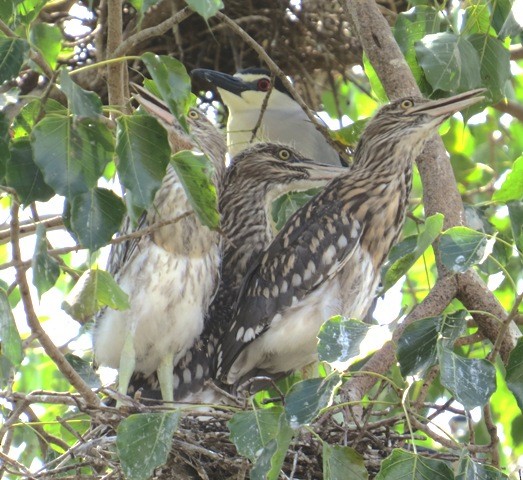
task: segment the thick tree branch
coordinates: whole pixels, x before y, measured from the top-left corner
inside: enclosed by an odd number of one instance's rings
[[[121,45],[123,40],[122,33],[123,26],[122,11],[122,0],[112,0],[107,3],[107,30],[108,28],[107,41],[106,58],[112,58],[114,51]],[[107,70],[108,96],[109,104],[116,108],[123,107],[125,102],[124,71],[126,64],[123,62],[116,62],[108,65]]]

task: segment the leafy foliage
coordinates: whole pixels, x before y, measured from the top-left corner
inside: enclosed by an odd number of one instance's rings
[[[523,249],[523,117],[519,108],[523,100],[521,65],[514,52],[522,38],[517,1],[457,3],[413,2],[409,11],[394,13],[394,35],[423,95],[434,99],[478,87],[487,88],[486,102],[450,119],[440,130],[454,170],[456,185],[467,207],[462,225],[445,225],[442,214],[427,216],[420,199],[435,192],[423,191],[419,173],[415,171],[409,213],[402,240],[392,250],[382,274],[382,287],[375,316],[383,323],[401,319],[392,340],[384,348],[393,350],[400,368],[376,369],[373,344],[382,334],[381,345],[391,336],[387,329],[338,316],[326,321],[318,334],[319,367],[314,379],[301,372],[250,398],[247,408],[231,407],[228,419],[229,440],[249,465],[251,479],[277,479],[286,465],[303,460],[319,463],[324,479],[369,478],[493,479],[509,478],[488,463],[498,455],[506,472],[516,471],[523,453],[522,339],[503,360],[498,355],[501,341],[515,328],[488,311],[500,342],[477,329],[476,317],[483,314],[455,299],[442,311],[438,310],[405,326],[400,323],[420,305],[444,272],[455,277],[472,272],[489,287],[479,294],[492,293],[511,320],[520,320]],[[84,340],[91,320],[101,308],[128,309],[130,300],[109,272],[102,270],[104,248],[113,242],[126,214],[134,221],[144,209],[154,208],[154,199],[168,168],[175,169],[202,224],[218,229],[220,220],[210,164],[206,156],[183,150],[172,157],[166,131],[154,118],[131,111],[128,104],[111,105],[105,87],[112,84],[108,72],[118,62],[94,34],[72,34],[67,25],[72,14],[50,15],[59,3],[42,0],[0,1],[0,85],[0,178],[2,189],[0,205],[5,223],[0,229],[0,375],[6,478],[20,478],[41,465],[59,475],[123,475],[130,479],[147,479],[167,461],[182,418],[181,411],[157,411],[127,416],[129,411],[85,406],[83,393],[73,396],[71,377],[49,355],[46,334],[90,390],[99,387]],[[326,85],[322,100],[326,113],[342,127],[331,133],[334,140],[353,149],[378,100],[386,102],[386,93],[366,54],[356,66],[313,86]],[[149,50],[161,51],[143,38],[134,44],[138,56],[127,64],[144,75],[188,134],[186,114],[195,101],[183,58],[139,51],[141,41]],[[58,458],[81,438],[85,441],[93,412],[108,412],[117,442],[95,447],[109,467],[82,464],[82,449]],[[448,430],[448,417],[458,412],[469,420],[465,433],[446,432],[454,463],[407,451],[405,443],[420,444],[429,451],[442,448],[435,431]],[[313,191],[281,197],[273,204],[273,221],[278,230],[291,214],[317,192]],[[186,0],[186,4],[214,34],[224,25],[214,23],[216,13],[225,8],[221,0]],[[160,0],[131,0],[125,8],[138,35],[149,12],[162,9]],[[355,403],[346,392],[352,380],[367,374],[367,368],[379,383]],[[107,31],[103,16],[88,2],[72,2],[86,11],[82,26]],[[290,25],[301,27],[300,9],[291,1],[286,18]],[[383,460],[373,471],[368,465],[374,439]],[[472,444],[487,452],[480,460],[465,450]],[[37,401],[40,392],[57,392],[51,402]],[[296,59],[318,54],[305,49],[296,53]],[[360,410],[363,417],[358,431],[353,416]],[[205,446],[198,446],[198,460],[204,458]],[[35,318],[45,329],[35,334]],[[170,26],[183,41],[184,30]],[[264,44],[273,55],[279,45]],[[488,434],[497,428],[502,434],[496,439]],[[10,253],[21,247],[22,259]],[[19,281],[26,274],[33,285]],[[94,51],[105,52],[98,57],[88,55]],[[234,61],[244,54],[239,48]]]

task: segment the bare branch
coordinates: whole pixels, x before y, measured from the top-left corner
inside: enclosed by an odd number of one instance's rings
[[[11,211],[11,240],[13,261],[19,263],[16,267],[16,279],[19,286],[20,293],[27,320],[32,332],[38,337],[40,343],[49,357],[52,359],[62,373],[77,390],[86,401],[88,405],[99,405],[100,400],[91,390],[88,386],[73,368],[43,329],[34,310],[29,287],[26,276],[26,270],[19,265],[21,262],[21,256],[18,233],[19,229],[18,218],[19,204],[13,197]]]

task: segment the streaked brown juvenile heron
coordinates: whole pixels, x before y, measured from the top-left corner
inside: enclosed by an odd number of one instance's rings
[[[342,167],[318,164],[301,156],[295,151],[283,145],[261,143],[243,151],[234,158],[226,174],[219,204],[222,217],[221,230],[224,237],[220,286],[210,308],[204,332],[195,345],[174,369],[175,387],[174,397],[178,400],[210,403],[215,399],[212,391],[202,391],[203,382],[213,373],[214,349],[218,339],[228,326],[239,287],[249,264],[268,246],[277,233],[272,219],[271,208],[273,201],[286,193],[306,190],[324,185],[331,179],[345,171]],[[142,398],[158,398],[157,381],[155,376],[136,375],[131,381],[133,390],[142,389]]]
[[[173,399],[173,365],[179,361],[203,330],[204,318],[217,287],[220,256],[219,235],[200,223],[173,168],[169,165],[161,186],[156,194],[153,204],[141,218],[137,228],[141,229],[160,221],[173,219],[188,212],[192,214],[176,222],[157,229],[145,236],[115,245],[111,250],[108,268],[124,291],[129,295],[130,310],[118,311],[107,308],[97,318],[94,337],[95,361],[100,365],[119,368],[119,393],[126,394],[131,376],[135,371],[148,376],[157,371],[163,399],[168,401]],[[192,108],[187,117],[191,132],[190,136],[185,133],[163,102],[142,88],[136,87],[139,93],[134,97],[148,113],[158,119],[167,131],[173,153],[182,149],[196,149],[208,155],[214,169],[212,178],[218,193],[221,188],[225,166],[226,144],[219,131],[198,111]],[[127,218],[124,233],[132,231],[131,221]]]
[[[235,384],[261,371],[274,375],[296,370],[317,359],[317,334],[322,323],[337,313],[362,319],[371,304],[381,268],[392,246],[396,243],[403,227],[412,175],[412,164],[421,151],[425,142],[443,121],[454,113],[483,99],[477,96],[482,89],[439,100],[431,101],[420,98],[403,98],[383,107],[368,124],[356,148],[353,166],[328,184],[325,189],[294,214],[265,251],[250,266],[241,286],[230,327],[217,346],[218,364],[217,377],[229,384]]]

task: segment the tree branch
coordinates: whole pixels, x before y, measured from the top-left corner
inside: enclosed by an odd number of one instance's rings
[[[108,32],[107,39],[107,49],[106,58],[112,58],[114,52],[122,43],[123,38],[122,33],[123,25],[122,12],[123,0],[112,0],[107,2],[107,8],[108,12],[107,25]],[[125,100],[124,72],[125,62],[116,62],[108,65],[107,70],[107,74],[108,94],[109,104],[116,108],[124,106]]]
[[[26,272],[24,268],[16,265],[16,279],[19,286],[20,293],[27,320],[32,332],[38,337],[40,343],[49,357],[53,360],[61,372],[76,389],[90,406],[96,406],[100,404],[100,399],[91,390],[88,386],[73,368],[60,351],[54,344],[42,327],[34,310],[29,287],[26,276]],[[19,221],[18,217],[19,209],[19,204],[13,197],[11,211],[11,234],[12,256],[14,262],[21,263],[21,256],[18,233],[19,229]]]

